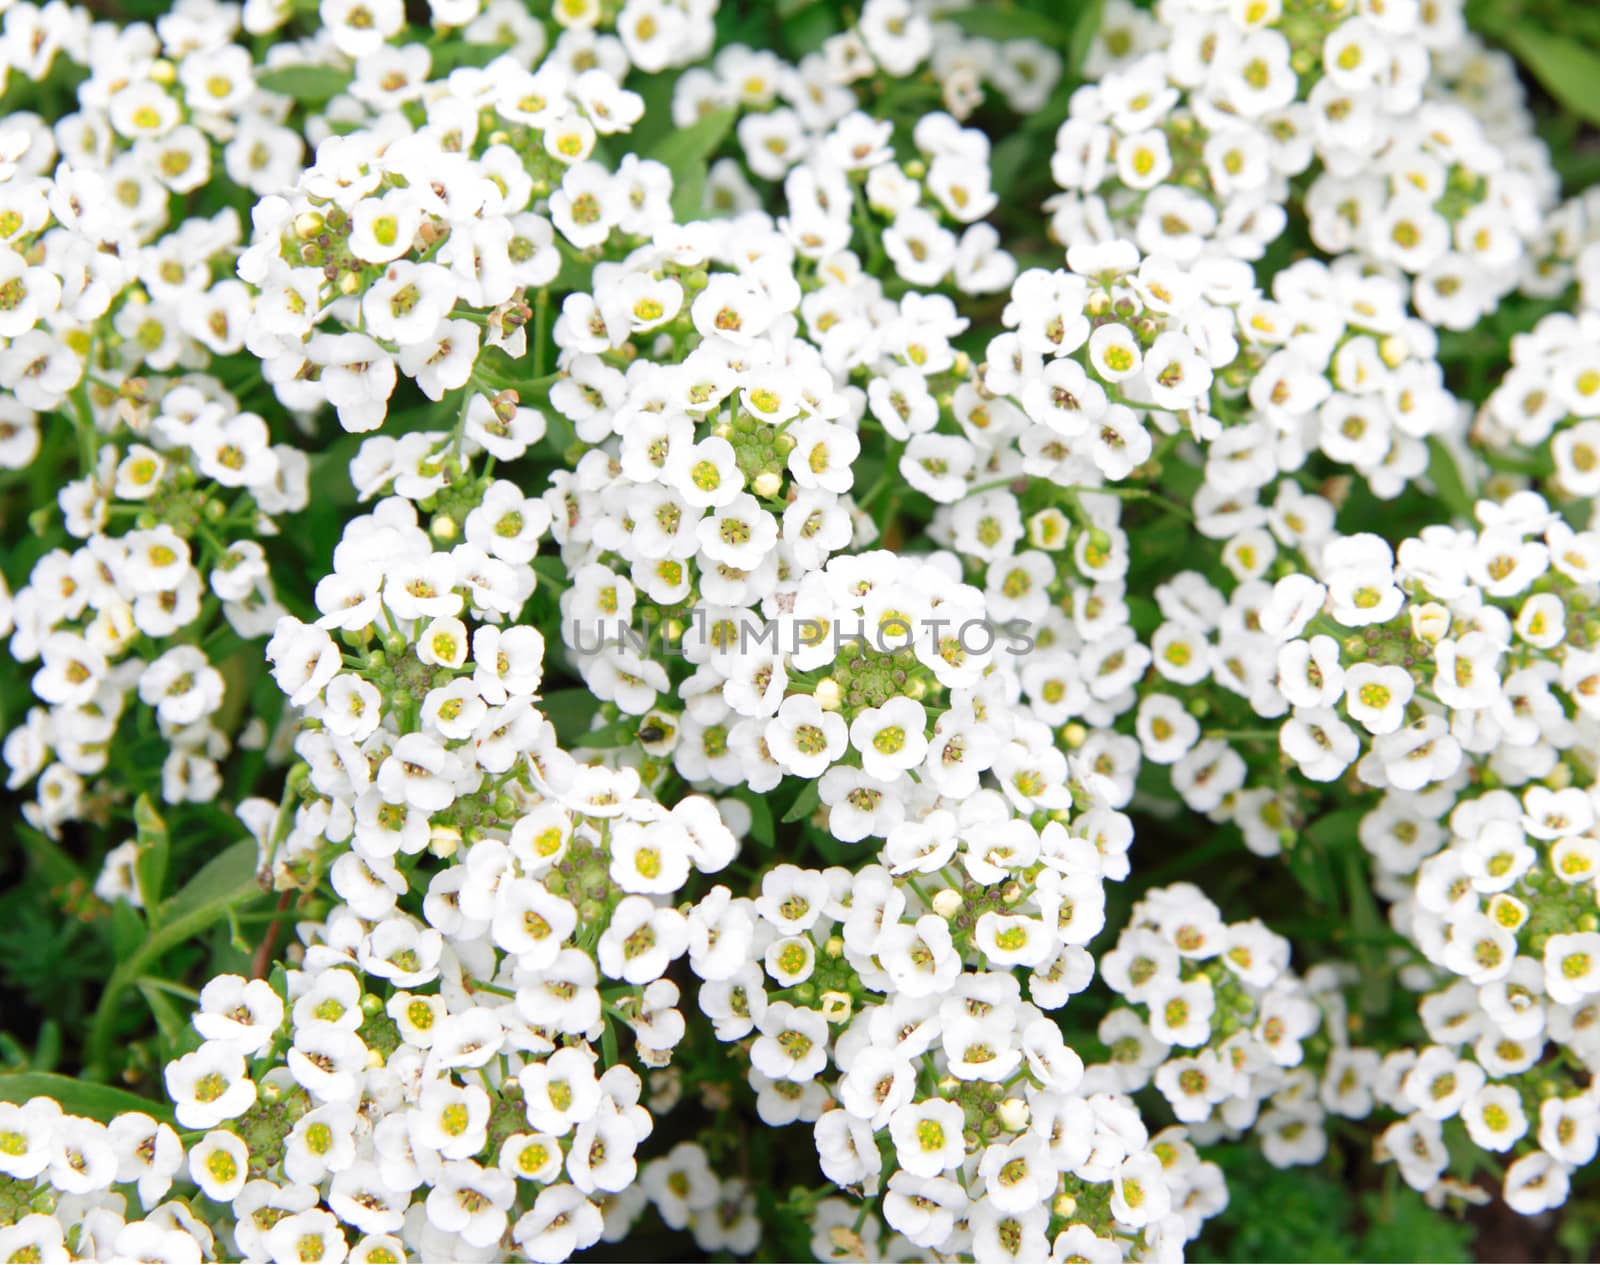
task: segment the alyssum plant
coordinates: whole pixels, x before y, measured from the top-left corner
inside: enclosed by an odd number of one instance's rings
[[[8,541],[0,614],[16,669],[2,754],[36,855],[87,859],[119,956],[81,1046],[82,1080],[1,1075],[0,1260],[558,1261],[661,1220],[709,1254],[951,1260],[1177,1260],[1231,1196],[1212,1148],[1249,1141],[1275,1166],[1313,1165],[1350,1136],[1436,1206],[1497,1196],[1523,1214],[1562,1206],[1600,1140],[1600,792],[1600,313],[1600,216],[1561,193],[1509,60],[1468,33],[1455,0],[1178,0],[1047,18],[910,0],[718,15],[714,0],[431,0],[419,29],[398,0],[182,0],[153,22],[111,23],[58,0],[4,9],[0,177],[0,452]],[[1510,369],[1480,400],[1452,393],[1453,348],[1507,303],[1549,314],[1501,344]],[[1218,876],[1285,872],[1342,911],[1334,934],[1300,934],[1284,908]],[[174,949],[231,919],[230,969],[163,980]],[[1217,837],[1206,868],[1169,864]]]

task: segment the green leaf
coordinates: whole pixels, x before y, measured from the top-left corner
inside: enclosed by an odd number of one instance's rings
[[[134,808],[137,854],[135,873],[144,909],[155,911],[163,895],[170,856],[170,837],[165,821],[157,811],[148,794],[144,793],[138,797]]]
[[[201,868],[187,884],[162,906],[163,920],[168,924],[153,938],[168,941],[157,952],[180,942],[220,919],[227,909],[264,890],[256,882],[259,852],[255,839],[243,839],[231,845]],[[180,931],[172,925],[180,922],[197,925]]]
[[[820,780],[810,780],[803,787],[789,809],[781,819],[783,823],[790,823],[807,819],[820,803]]]
[[[1567,36],[1551,34],[1523,24],[1506,31],[1502,38],[1510,50],[1557,101],[1580,117],[1592,123],[1600,123],[1600,94],[1595,91],[1600,82],[1600,55]]]
[[[113,954],[119,959],[136,952],[148,934],[148,928],[144,918],[126,899],[117,898],[111,904],[111,941]]]
[[[1333,823],[1348,814],[1332,814],[1315,822],[1300,832],[1286,856],[1291,874],[1315,904],[1324,908],[1336,907],[1339,894],[1338,878],[1329,855],[1336,847],[1336,833],[1344,827]]]
[[[353,79],[351,72],[327,66],[297,65],[279,67],[267,70],[257,76],[257,86],[263,90],[291,97],[297,102],[309,108],[320,107],[348,88]]]
[[[831,4],[814,2],[810,0],[779,0],[778,11],[784,40],[791,55],[797,58],[815,51],[829,38],[840,30],[839,14]]]
[[[21,1104],[37,1097],[54,1098],[68,1114],[88,1117],[105,1123],[121,1112],[137,1111],[170,1123],[173,1118],[168,1104],[145,1099],[127,1091],[70,1077],[47,1073],[27,1072],[0,1074],[0,1101]]]
[[[563,747],[571,746],[588,728],[601,702],[588,690],[575,688],[550,692],[544,695],[538,705],[554,726]]]
[[[575,745],[591,749],[610,749],[629,745],[636,739],[640,718],[632,716],[627,716],[598,729],[589,731],[578,736]]]
[[[170,996],[152,983],[141,981],[136,986],[155,1018],[166,1048],[163,1053],[169,1056],[179,1048],[188,1030],[188,1016],[182,1012]]]
[[[433,50],[431,78],[439,79],[456,67],[483,67],[510,50],[508,45],[476,43],[463,40],[450,40],[441,44]]]
[[[1435,487],[1441,500],[1453,515],[1469,519],[1473,517],[1475,499],[1454,456],[1446,445],[1437,438],[1430,438],[1428,442],[1429,452],[1428,477]]]
[[[1359,823],[1366,814],[1366,809],[1352,808],[1326,814],[1307,825],[1302,832],[1302,836],[1331,851],[1359,845]]]
[[[234,843],[203,866],[185,886],[161,905],[155,927],[137,950],[119,960],[100,997],[87,1042],[88,1065],[95,1072],[107,1076],[122,996],[167,951],[197,936],[228,915],[233,908],[263,893],[257,881],[258,847],[252,838]]]
[[[1392,971],[1386,962],[1380,945],[1386,926],[1376,902],[1364,853],[1358,846],[1345,849],[1342,857],[1346,896],[1348,926],[1354,943],[1354,954],[1362,976],[1360,1007],[1368,1015],[1384,1014],[1389,1008],[1392,992]]]
[[[677,129],[659,140],[646,156],[667,165],[673,177],[672,207],[679,221],[699,218],[710,160],[732,129],[738,112],[730,108],[709,112],[687,128]]]
[[[534,558],[532,562],[539,586],[549,592],[560,593],[571,587],[571,576],[567,567],[559,558],[548,555],[541,555]]]
[[[1321,906],[1343,910],[1343,934],[1348,936],[1353,954],[1361,972],[1360,1008],[1369,1015],[1388,1011],[1392,986],[1381,946],[1389,933],[1373,893],[1364,851],[1359,842],[1359,824],[1366,811],[1358,807],[1328,813],[1305,827],[1288,855],[1291,872],[1314,902]]]
[[[47,1018],[41,1023],[32,1058],[26,1061],[38,1072],[49,1072],[59,1063],[63,1044],[61,1025],[55,1018]]]
[[[1082,6],[1075,22],[1067,45],[1066,68],[1070,75],[1076,76],[1081,72],[1087,57],[1089,48],[1102,24],[1104,0],[1087,0]]]
[[[77,863],[60,845],[32,826],[19,823],[14,827],[16,837],[39,874],[48,885],[66,885],[82,879],[84,875]]]
[[[1019,39],[1032,39],[1053,48],[1060,48],[1065,23],[1039,13],[1006,5],[958,10],[945,15],[942,19],[952,23],[969,35],[1000,41]]]
[[[559,373],[551,373],[539,378],[533,377],[533,363],[531,359],[515,360],[498,349],[491,348],[482,353],[474,367],[472,377],[477,386],[491,391],[516,390],[521,406],[539,408],[547,404],[551,386],[560,379]]]
[[[1036,152],[1037,140],[1020,131],[1016,131],[998,143],[993,150],[990,166],[993,186],[997,188],[1013,188],[1022,177],[1025,169],[1032,162],[1037,162],[1038,156]]]
[[[608,1068],[617,1066],[619,1062],[618,1041],[612,1015],[606,1014],[603,1019],[604,1026],[602,1036],[602,1062],[604,1067]]]
[[[751,835],[760,844],[766,847],[775,847],[775,827],[771,808],[764,796],[753,794],[741,797],[752,814]]]
[[[1199,1262],[1413,1260],[1415,1256],[1370,1257],[1360,1254],[1352,1230],[1355,1211],[1346,1182],[1332,1180],[1324,1169],[1313,1166],[1276,1170],[1253,1148],[1238,1144],[1208,1149],[1208,1155],[1222,1162],[1230,1194],[1228,1205],[1207,1227],[1191,1258]]]

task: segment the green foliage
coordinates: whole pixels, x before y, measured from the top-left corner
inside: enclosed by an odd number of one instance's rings
[[[1221,1159],[1232,1192],[1229,1207],[1212,1223],[1215,1231],[1193,1256],[1196,1261],[1357,1261],[1357,1239],[1350,1226],[1355,1209],[1346,1185],[1321,1169],[1277,1170],[1251,1148],[1231,1147]],[[1272,1209],[1271,1217],[1258,1215],[1261,1207]]]
[[[34,1072],[0,1074],[0,1102],[23,1103],[34,1097],[47,1096],[56,1099],[66,1112],[107,1122],[120,1112],[137,1111],[169,1122],[173,1119],[168,1105],[110,1086],[97,1084],[79,1078],[53,1074]]]
[[[258,84],[266,90],[293,98],[299,104],[310,109],[317,109],[348,88],[353,79],[353,73],[340,71],[324,66],[285,66],[268,70],[257,77]]]
[[[117,965],[104,987],[90,1027],[87,1051],[88,1068],[103,1073],[109,1070],[120,1011],[119,1004],[125,991],[153,968],[165,953],[191,940],[230,915],[235,908],[262,893],[256,881],[258,850],[254,841],[246,839],[232,845],[201,868],[187,884],[168,900],[150,912],[148,931],[136,946],[119,953]]]
[[[1390,1190],[1369,1193],[1362,1201],[1366,1222],[1361,1258],[1370,1261],[1467,1262],[1474,1259],[1472,1227],[1454,1215],[1432,1209],[1414,1192],[1402,1185]]]
[[[1600,81],[1600,54],[1582,46],[1565,37],[1544,32],[1530,25],[1519,25],[1506,31],[1503,38],[1507,46],[1538,81],[1562,106],[1591,123],[1600,122],[1600,98],[1594,91],[1595,84]]]
[[[1466,1262],[1473,1260],[1473,1227],[1448,1211],[1435,1211],[1390,1171],[1380,1188],[1354,1195],[1349,1175],[1330,1163],[1310,1168],[1283,1170],[1273,1168],[1252,1147],[1222,1147],[1221,1159],[1232,1193],[1230,1205],[1210,1226],[1214,1230],[1191,1256],[1195,1261]]]
[[[721,109],[709,113],[687,128],[677,129],[661,140],[653,149],[652,156],[669,168],[673,176],[672,208],[679,218],[691,217],[701,206],[711,157],[731,130],[737,113],[731,109]]]

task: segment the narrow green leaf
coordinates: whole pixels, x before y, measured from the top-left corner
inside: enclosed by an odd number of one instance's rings
[[[244,839],[228,847],[200,869],[188,883],[160,907],[159,922],[137,950],[119,960],[100,997],[87,1042],[88,1061],[93,1072],[109,1075],[109,1063],[123,994],[165,952],[201,934],[237,906],[263,893],[257,881],[258,849],[254,839]]]
[[[1067,47],[1066,66],[1068,73],[1075,76],[1081,73],[1091,44],[1102,24],[1104,0],[1085,0],[1074,23]]]
[[[991,7],[974,7],[945,14],[942,20],[949,21],[969,35],[994,40],[1032,39],[1053,48],[1059,49],[1067,24],[1042,14],[1008,5],[996,5]]]
[[[449,71],[458,67],[483,67],[510,50],[507,45],[477,43],[460,40],[448,40],[432,51],[432,78],[441,78]]]
[[[111,903],[111,944],[113,953],[119,960],[136,952],[147,936],[149,929],[143,916],[127,900],[118,898]]]
[[[644,157],[659,161],[669,169],[673,178],[672,208],[680,221],[699,217],[710,160],[732,129],[737,113],[734,109],[722,109],[708,113],[688,127],[675,130],[659,140]]]
[[[1330,851],[1359,846],[1359,825],[1366,809],[1344,809],[1320,817],[1308,824],[1301,833],[1305,837]]]
[[[1368,1015],[1384,1014],[1390,1005],[1392,972],[1385,961],[1380,944],[1386,925],[1376,903],[1364,853],[1359,846],[1346,848],[1342,858],[1348,922],[1353,942],[1354,954],[1361,973],[1360,1007]]]
[[[737,111],[731,108],[709,111],[689,127],[676,129],[657,143],[649,157],[664,164],[677,175],[682,164],[706,161],[727,136],[737,116]]]
[[[257,76],[257,86],[267,91],[287,96],[307,107],[319,107],[347,89],[353,78],[352,72],[326,66],[300,65],[276,67],[263,72]]]
[[[137,854],[135,873],[144,908],[151,911],[156,911],[163,896],[170,855],[170,838],[166,824],[147,793],[139,795],[134,808]]]
[[[188,1016],[181,1011],[171,997],[153,984],[140,981],[137,986],[139,991],[155,1018],[166,1048],[164,1054],[169,1057],[179,1048],[188,1029]]]
[[[519,402],[522,406],[538,408],[547,405],[550,387],[560,378],[558,373],[550,373],[541,378],[534,377],[532,359],[515,360],[498,349],[488,349],[480,355],[473,371],[473,381],[480,388],[495,391],[510,389],[517,391]]]
[[[79,865],[60,845],[32,826],[16,823],[14,836],[20,841],[32,864],[46,883],[53,886],[70,884],[84,877]]]
[[[840,17],[834,6],[827,3],[817,3],[812,0],[780,0],[779,14],[783,37],[792,54],[797,58],[818,50],[827,39],[840,31]]]
[[[804,786],[789,809],[781,819],[783,823],[791,823],[807,819],[820,803],[820,781],[811,779]]]
[[[1333,814],[1315,822],[1300,832],[1286,854],[1289,871],[1317,907],[1337,908],[1339,891],[1338,879],[1329,854],[1336,849],[1335,836],[1340,828],[1333,821],[1344,814]]]
[[[137,1111],[170,1123],[173,1119],[169,1104],[145,1099],[124,1090],[56,1074],[27,1072],[0,1074],[0,1101],[20,1104],[37,1097],[54,1098],[67,1113],[107,1122],[119,1113]]]
[[[1577,115],[1593,123],[1600,123],[1600,94],[1595,91],[1600,82],[1600,55],[1567,36],[1548,33],[1527,25],[1521,25],[1505,31],[1502,38],[1509,49],[1557,101]]]
[[[742,797],[752,816],[751,835],[761,845],[769,848],[775,846],[775,826],[771,808],[764,796],[753,794]]]
[[[258,861],[258,848],[254,839],[244,839],[231,845],[201,868],[188,883],[162,906],[163,919],[168,924],[154,937],[155,941],[168,941],[155,951],[160,952],[178,943],[222,917],[226,909],[262,891],[256,880]],[[171,924],[200,922],[199,927],[180,932]]]
[[[1473,517],[1475,498],[1468,486],[1462,471],[1450,449],[1436,437],[1428,440],[1429,453],[1428,476],[1445,506],[1453,515],[1469,519]]]
[[[534,558],[532,564],[540,586],[551,592],[560,593],[570,587],[571,577],[567,568],[560,559],[549,555],[541,555]]]
[[[42,1022],[36,1039],[32,1058],[25,1062],[38,1072],[48,1072],[54,1069],[60,1061],[63,1043],[63,1035],[60,1023],[55,1018],[47,1018]]]
[[[591,749],[610,749],[629,745],[636,739],[640,718],[628,716],[600,728],[579,735],[576,740],[576,745]]]
[[[537,704],[556,729],[557,735],[564,747],[572,745],[587,730],[601,702],[589,690],[576,688],[549,692]]]
[[[619,1060],[618,1041],[613,1019],[609,1014],[604,1017],[604,1027],[602,1035],[602,1062],[604,1067],[608,1068],[618,1066]]]

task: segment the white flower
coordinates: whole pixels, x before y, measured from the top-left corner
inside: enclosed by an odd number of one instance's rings
[[[317,695],[339,671],[342,661],[337,648],[323,629],[306,625],[289,615],[280,620],[266,648],[266,659],[273,664],[273,677],[294,706],[303,706]]]
[[[51,1163],[55,1150],[55,1138],[63,1119],[60,1105],[51,1098],[35,1097],[22,1104],[0,1103],[0,1172],[20,1181],[29,1181],[41,1174]]]
[[[554,964],[564,942],[577,925],[578,914],[570,903],[551,894],[538,880],[531,879],[511,879],[502,884],[497,891],[491,934],[497,946],[517,956],[520,966],[527,970],[540,970]]]
[[[196,1029],[208,1041],[233,1046],[245,1055],[258,1055],[270,1044],[284,1017],[284,1003],[265,980],[247,980],[235,975],[219,975],[210,980],[201,991],[199,1009],[192,1020]]]
[[[55,1127],[55,1152],[47,1173],[48,1183],[65,1194],[84,1195],[108,1188],[114,1180],[119,1166],[118,1155],[105,1126],[96,1121],[76,1116],[64,1116]]]
[[[4,297],[0,302],[0,337],[16,339],[28,333],[40,321],[53,315],[60,305],[62,290],[60,279],[48,268],[29,265],[22,255],[13,250],[4,249],[0,251],[0,292]]]
[[[247,1075],[244,1057],[238,1047],[213,1041],[169,1063],[165,1070],[165,1082],[168,1094],[174,1103],[178,1122],[188,1129],[207,1129],[244,1113],[256,1102],[257,1086]]]
[[[248,1148],[236,1134],[225,1130],[212,1130],[191,1148],[188,1156],[190,1176],[207,1197],[219,1203],[230,1203],[243,1187],[248,1175]]]
[[[1523,1215],[1530,1216],[1565,1204],[1570,1185],[1569,1167],[1542,1151],[1533,1151],[1512,1163],[1505,1171],[1503,1196],[1508,1206]]]
[[[542,1132],[563,1138],[579,1123],[592,1117],[600,1102],[600,1086],[594,1075],[594,1056],[585,1049],[568,1048],[558,1050],[542,1063],[531,1063],[524,1067],[518,1077],[527,1106],[529,1124]]]
[[[886,781],[891,780],[904,771],[918,767],[927,755],[928,743],[925,734],[925,712],[920,704],[908,698],[894,698],[881,707],[870,707],[860,712],[850,724],[849,733],[851,744],[861,755],[863,768],[869,776]]]
[[[484,1169],[469,1159],[456,1159],[444,1165],[426,1198],[427,1217],[431,1224],[446,1232],[459,1234],[466,1243],[478,1248],[486,1248],[498,1242],[506,1231],[508,1213],[515,1194],[514,1180],[496,1169]]]
[[[1575,1168],[1588,1164],[1594,1158],[1600,1139],[1600,1106],[1587,1096],[1568,1098],[1546,1098],[1540,1104],[1538,1139],[1540,1147],[1554,1158]]]
[[[539,1192],[532,1209],[520,1217],[513,1227],[513,1239],[532,1261],[554,1264],[568,1259],[577,1252],[589,1247],[600,1238],[604,1221],[600,1210],[571,1185],[551,1185]]]
[[[682,955],[688,948],[688,932],[684,916],[672,908],[657,908],[645,895],[626,896],[614,910],[610,922],[597,943],[597,957],[601,970],[610,978],[643,985],[662,976],[672,960]]]
[[[1600,932],[1580,932],[1551,935],[1545,943],[1543,958],[1545,977],[1545,992],[1557,1004],[1575,1003],[1600,990]]]
[[[171,1187],[173,1179],[183,1165],[184,1151],[178,1136],[169,1126],[141,1113],[127,1112],[118,1115],[109,1125],[109,1140],[116,1154],[117,1166],[115,1180],[119,1183],[136,1183],[141,1204],[146,1210],[157,1204]]]
[[[795,694],[783,699],[776,715],[765,726],[765,739],[772,756],[787,771],[806,778],[817,778],[844,753],[848,744],[846,721],[835,712],[825,712],[813,696]]]
[[[940,1098],[931,1098],[897,1108],[889,1119],[889,1135],[894,1141],[896,1155],[901,1168],[919,1177],[935,1177],[959,1166],[966,1157],[966,1144],[961,1137],[966,1123],[959,1106]]]
[[[347,1244],[337,1218],[325,1209],[313,1208],[286,1216],[267,1229],[264,1245],[274,1261],[301,1263],[320,1261],[340,1261],[347,1253]]]
[[[308,1112],[297,1120],[284,1141],[283,1170],[291,1180],[314,1186],[329,1174],[342,1172],[353,1164],[356,1158],[356,1113],[344,1103],[333,1103]]]
[[[751,1050],[752,1066],[776,1080],[808,1081],[818,1075],[827,1064],[828,1036],[827,1021],[820,1012],[782,1002],[768,1007],[758,1026],[761,1033]]]
[[[1118,1166],[1112,1180],[1111,1211],[1119,1221],[1134,1227],[1146,1226],[1164,1216],[1171,1203],[1171,1195],[1159,1160],[1151,1153],[1132,1154]]]
[[[1360,753],[1360,740],[1330,707],[1298,707],[1279,732],[1283,752],[1296,762],[1302,774],[1313,781],[1328,782],[1340,776]]]
[[[1345,705],[1350,716],[1372,734],[1392,734],[1403,723],[1405,710],[1414,693],[1414,683],[1409,672],[1399,666],[1359,663],[1352,666],[1345,675],[1343,685]]]
[[[1167,1043],[1191,1048],[1202,1045],[1210,1034],[1210,1021],[1215,1009],[1215,996],[1210,980],[1203,976],[1180,984],[1169,986],[1155,993],[1149,1000],[1151,1030],[1156,1039]]]

